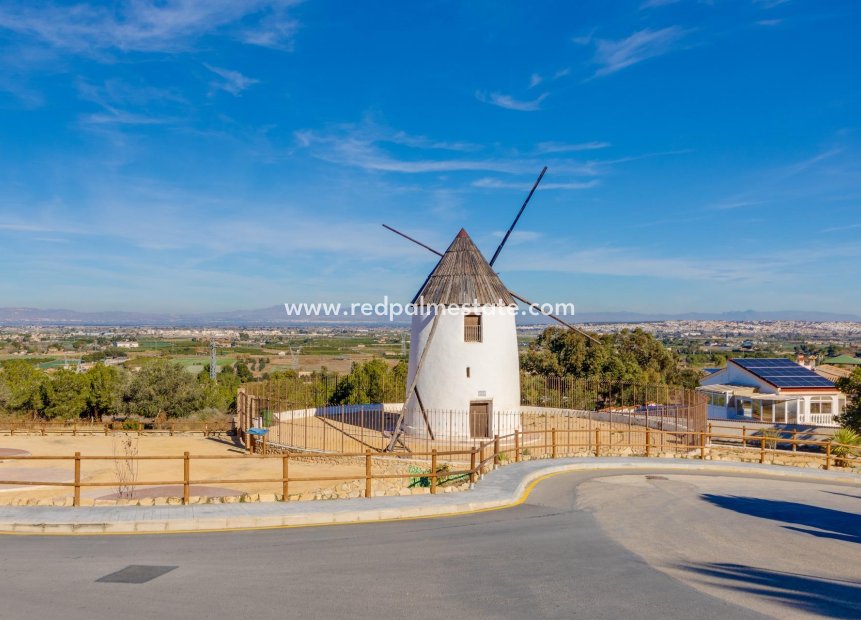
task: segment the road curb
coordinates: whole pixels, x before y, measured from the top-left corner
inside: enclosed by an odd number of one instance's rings
[[[303,502],[146,507],[132,506],[77,508],[49,507],[0,507],[0,534],[25,535],[110,535],[208,532],[305,527],[447,517],[504,509],[524,503],[535,484],[546,478],[568,472],[604,470],[609,471],[639,470],[687,472],[723,472],[733,475],[762,475],[803,481],[861,485],[861,476],[849,473],[759,464],[651,458],[566,458],[554,460],[537,460],[512,464],[490,473],[468,491],[430,496],[382,497],[370,499],[326,500]]]

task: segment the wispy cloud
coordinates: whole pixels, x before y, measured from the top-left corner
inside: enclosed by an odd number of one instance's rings
[[[547,142],[541,142],[537,144],[536,149],[537,153],[553,153],[576,152],[603,149],[611,146],[610,142],[596,141],[582,143],[570,144],[549,141]]]
[[[787,167],[785,173],[791,176],[805,171],[817,165],[823,161],[830,159],[839,154],[844,150],[841,148],[833,148],[817,154],[809,158],[791,165]]]
[[[412,137],[402,132],[393,132],[363,125],[342,125],[328,131],[302,130],[294,132],[297,148],[309,149],[314,157],[329,162],[359,168],[370,171],[395,172],[411,174],[463,171],[489,171],[509,173],[521,173],[533,168],[538,164],[533,164],[528,168],[521,162],[503,159],[452,158],[450,155],[442,158],[409,158],[396,156],[381,146],[385,142],[405,143],[409,146],[434,150],[448,143]]]
[[[514,230],[510,236],[508,242],[514,245],[535,241],[544,237],[543,233],[537,231],[521,230]],[[500,239],[504,237],[507,231],[498,230],[491,233],[493,237]]]
[[[463,141],[452,141],[434,140],[424,136],[419,136],[408,134],[402,131],[384,131],[376,137],[379,141],[402,145],[418,149],[439,150],[466,152],[470,152],[482,150],[483,146],[476,144]]]
[[[116,80],[110,80],[101,85],[78,81],[76,87],[80,98],[84,101],[95,103],[101,108],[100,112],[82,115],[81,120],[83,124],[98,125],[114,124],[123,125],[151,125],[168,123],[175,120],[175,113],[185,107],[188,102],[180,95],[172,90],[158,88]]]
[[[473,187],[481,188],[502,189],[515,189],[527,191],[531,188],[533,182],[524,182],[520,183],[485,177],[477,180],[472,183]],[[588,181],[561,182],[552,182],[542,183],[540,187],[543,190],[579,190],[590,189],[598,186],[601,182],[595,178]]]
[[[497,145],[491,150],[466,142],[437,140],[422,136],[415,136],[385,128],[370,122],[357,124],[341,124],[321,130],[304,129],[294,132],[295,150],[308,150],[312,156],[324,161],[371,171],[394,172],[413,174],[470,171],[533,175],[545,164],[550,165],[554,173],[559,175],[595,177],[605,173],[613,164],[659,154],[650,154],[611,161],[573,161],[569,158],[549,159],[546,156],[569,150],[560,148],[555,151],[533,152],[524,157],[512,157],[513,149]],[[584,189],[574,182],[558,184],[557,189]],[[474,153],[483,150],[490,150],[486,157],[477,157]],[[581,149],[600,148],[600,142],[590,146],[580,145]],[[414,150],[404,150],[403,145]]]
[[[670,5],[680,2],[680,0],[648,0],[640,5],[640,10],[653,8]]]
[[[735,199],[737,200],[729,200],[724,202],[720,202],[709,206],[708,209],[713,210],[726,210],[741,209],[749,207],[756,206],[763,204],[764,201],[754,200]]]
[[[543,77],[537,73],[533,73],[530,77],[529,86],[530,89],[535,87],[543,82]]]
[[[536,111],[540,110],[541,104],[549,95],[549,93],[544,93],[532,100],[519,100],[509,95],[495,92],[487,93],[478,90],[475,95],[479,101],[500,107],[506,109],[518,111]]]
[[[756,22],[757,25],[768,27],[772,27],[780,25],[784,21],[781,19],[763,19]]]
[[[170,119],[155,117],[119,109],[109,106],[105,106],[105,110],[102,112],[81,116],[81,120],[84,124],[99,125],[115,124],[120,125],[156,125],[168,123]]]
[[[812,252],[807,249],[788,251],[783,246],[772,252],[749,253],[742,260],[722,256],[717,258],[705,258],[690,256],[661,256],[640,247],[631,247],[607,245],[570,252],[563,246],[552,248],[538,248],[530,253],[520,252],[517,261],[503,268],[509,272],[543,271],[629,277],[652,277],[661,279],[726,282],[740,284],[773,284],[780,281],[795,282],[800,271],[811,268],[812,261],[823,259],[851,259],[861,255],[861,249],[856,245],[833,246]],[[755,264],[757,269],[751,269],[751,264]]]
[[[840,226],[825,228],[819,232],[824,233],[841,232],[849,230],[857,229],[861,228],[861,223],[856,224],[851,224]]]
[[[625,38],[616,40],[600,39],[595,40],[595,51],[593,62],[599,66],[595,75],[600,76],[608,75],[651,58],[660,56],[676,49],[679,43],[689,31],[677,26],[673,26],[656,30],[646,28],[636,32]]]
[[[57,48],[82,53],[113,49],[125,52],[175,51],[187,48],[204,35],[221,32],[250,44],[283,48],[296,31],[297,24],[285,14],[288,8],[296,4],[296,0],[209,0],[202,2],[187,0],[125,0],[114,6],[86,3],[74,4],[14,2],[0,8],[0,28],[39,40]]]
[[[222,78],[220,81],[212,81],[211,86],[217,90],[223,90],[235,96],[239,96],[246,89],[255,84],[259,83],[259,80],[248,77],[237,71],[214,66],[204,63],[204,66],[210,71]]]

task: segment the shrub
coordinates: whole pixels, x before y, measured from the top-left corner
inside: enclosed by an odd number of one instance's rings
[[[779,441],[782,437],[781,431],[774,428],[765,428],[759,433],[765,440],[765,448],[772,450],[776,449]]]
[[[851,466],[850,458],[857,455],[861,446],[861,436],[853,430],[849,428],[840,428],[834,434],[831,439],[832,443],[831,449],[831,453],[835,458],[835,465],[842,467]]]

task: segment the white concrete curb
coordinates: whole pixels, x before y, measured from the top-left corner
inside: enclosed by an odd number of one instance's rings
[[[532,484],[544,477],[565,472],[607,470],[670,471],[683,472],[724,472],[728,474],[770,476],[828,483],[861,485],[861,476],[849,473],[759,464],[652,458],[566,458],[554,460],[536,460],[509,465],[490,473],[470,491],[433,495],[279,503],[264,503],[145,507],[133,506],[72,508],[62,507],[0,507],[0,534],[41,534],[54,535],[162,533],[197,532],[311,526],[449,516],[510,507],[525,501]]]

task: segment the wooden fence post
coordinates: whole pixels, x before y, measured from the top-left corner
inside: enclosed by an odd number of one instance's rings
[[[595,432],[595,456],[598,457],[600,456],[600,429],[596,427]]]
[[[792,451],[795,452],[797,451],[797,430],[793,430],[792,433]]]
[[[189,503],[190,495],[190,453],[186,451],[183,456],[183,504],[186,505]]]
[[[470,458],[470,484],[474,484],[476,480],[476,454],[477,448],[473,447]]]
[[[369,499],[372,495],[372,463],[371,450],[367,448],[365,456],[365,497]]]
[[[645,433],[645,456],[650,458],[651,448],[651,440],[650,429],[647,425]]]
[[[826,445],[826,451],[825,470],[829,470],[830,468],[831,450],[831,442],[830,439]]]
[[[81,478],[81,452],[75,452],[74,469],[74,489],[73,506],[80,506]]]
[[[557,431],[554,426],[551,430],[551,437],[552,441],[551,445],[552,447],[551,458],[556,459],[557,457]]]
[[[746,427],[747,426],[743,425],[742,430],[742,440],[743,448],[744,448],[748,447],[747,446]]]
[[[704,431],[700,433],[700,460],[705,460],[706,435]]]
[[[514,435],[515,462],[520,462],[519,436],[519,431],[515,430]]]
[[[431,468],[430,491],[431,494],[436,494],[437,488],[437,452],[435,448],[431,452]]]
[[[285,452],[282,458],[282,501],[288,501],[289,483],[289,452]]]
[[[500,449],[499,436],[497,433],[494,437],[494,448],[493,469],[496,469],[500,460]]]
[[[763,464],[765,461],[765,446],[766,442],[765,437],[763,434],[760,439],[760,464]]]
[[[478,466],[479,472],[479,476],[483,475],[485,455],[485,443],[481,441],[479,451],[479,461]]]

